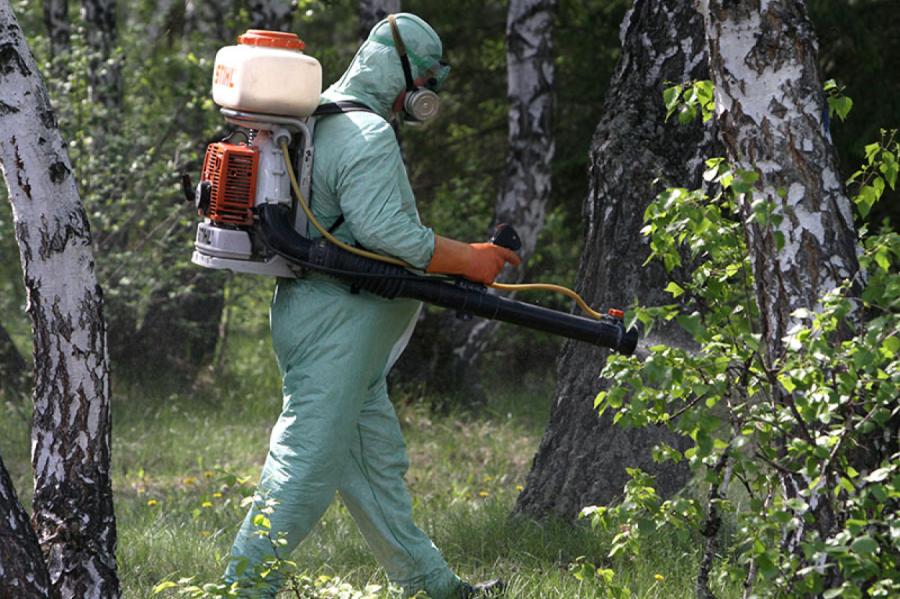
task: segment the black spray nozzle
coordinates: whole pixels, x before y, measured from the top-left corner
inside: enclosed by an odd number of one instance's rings
[[[491,236],[490,242],[498,246],[506,248],[516,252],[521,249],[521,240],[514,228],[510,225],[502,223],[495,227]]]
[[[595,320],[487,293],[483,287],[475,288],[443,279],[416,275],[401,267],[358,256],[330,244],[313,242],[293,230],[288,207],[265,204],[258,208],[263,242],[271,250],[298,265],[328,274],[357,288],[387,298],[405,297],[490,319],[495,319],[608,348],[627,355],[633,353],[639,336],[634,328],[626,330],[621,319],[608,316]]]

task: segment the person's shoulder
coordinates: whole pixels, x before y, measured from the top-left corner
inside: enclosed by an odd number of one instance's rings
[[[351,121],[367,138],[377,139],[382,138],[393,140],[395,139],[393,128],[390,123],[381,116],[373,112],[365,111],[354,111],[345,114]]]

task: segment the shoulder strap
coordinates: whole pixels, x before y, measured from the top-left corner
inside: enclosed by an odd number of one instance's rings
[[[345,218],[343,214],[340,214],[338,217],[328,229],[328,234],[332,234],[345,222]]]
[[[359,102],[348,100],[322,104],[318,106],[312,115],[316,117],[353,112],[369,112],[374,114],[374,111],[364,104]]]
[[[336,102],[322,104],[318,106],[311,116],[316,117],[327,116],[352,112],[369,112],[374,114],[376,113],[364,104],[354,101],[340,101]],[[328,234],[333,234],[345,221],[344,215],[340,214],[337,220],[328,229]]]

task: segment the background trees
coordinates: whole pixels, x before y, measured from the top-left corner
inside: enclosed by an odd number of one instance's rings
[[[659,267],[642,269],[651,250],[641,235],[644,211],[656,193],[669,182],[684,181],[700,185],[704,157],[716,151],[714,127],[698,122],[686,128],[667,116],[662,91],[673,83],[707,78],[708,73],[702,17],[687,2],[672,10],[666,2],[637,1],[622,24],[622,50],[591,145],[590,188],[584,209],[585,243],[577,279],[582,294],[593,305],[607,307],[627,306],[635,301],[647,306],[668,304],[665,272]],[[664,431],[626,432],[613,425],[610,417],[598,418],[592,401],[602,385],[598,376],[607,353],[566,342],[558,364],[557,383],[550,422],[532,468],[527,485],[517,503],[517,511],[534,516],[553,514],[573,518],[585,505],[608,502],[620,495],[628,476],[625,469],[637,467],[659,474],[661,488],[670,493],[679,489],[686,479],[685,467],[654,467],[651,449],[660,442],[682,444]],[[669,327],[643,342],[648,345],[659,343],[684,345],[690,342],[677,327]]]
[[[8,2],[0,3],[0,44],[3,48],[1,125],[5,133],[0,141],[0,159],[9,194],[33,333],[34,379],[34,414],[32,422],[32,463],[35,479],[32,524],[45,558],[52,591],[66,597],[119,597],[115,557],[116,531],[110,475],[110,387],[102,293],[96,282],[90,227],[76,188],[75,178],[41,76]],[[2,494],[13,518],[7,524],[26,553],[33,554],[32,532],[24,528],[16,497],[3,469]],[[35,588],[44,585],[42,568],[34,564]],[[24,564],[18,574],[25,574],[30,564]]]

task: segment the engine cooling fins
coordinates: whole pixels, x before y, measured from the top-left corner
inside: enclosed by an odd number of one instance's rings
[[[299,234],[292,226],[290,210],[286,205],[265,204],[258,207],[261,238],[267,248],[295,265],[329,275],[355,288],[389,299],[405,297],[490,319],[498,320],[612,349],[626,355],[632,354],[637,346],[638,332],[634,328],[626,330],[622,319],[608,316],[595,320],[488,293],[483,286],[466,281],[417,275],[401,267],[358,256],[325,242],[315,242]]]

